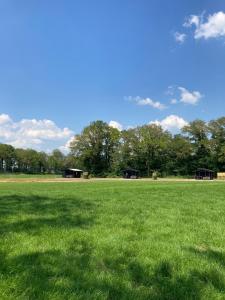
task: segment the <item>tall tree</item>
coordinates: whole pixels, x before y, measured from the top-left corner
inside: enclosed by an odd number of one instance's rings
[[[213,120],[209,122],[209,126],[208,126],[210,134],[211,134],[211,139],[210,143],[212,152],[213,161],[215,169],[225,171],[225,117],[223,117],[216,120]]]
[[[208,126],[206,122],[201,120],[196,120],[194,121],[189,123],[189,125],[185,126],[183,129],[183,133],[187,135],[192,145],[195,164],[195,168],[200,167],[204,167],[206,168],[213,167],[212,164],[210,148],[209,135],[209,130]]]
[[[83,168],[94,174],[101,174],[105,172],[109,172],[111,169],[113,154],[117,147],[119,142],[119,138],[120,134],[118,130],[114,128],[112,128],[106,123],[102,121],[95,121],[97,122],[92,122],[89,126],[85,127],[80,135],[76,135],[74,140],[71,144],[71,151],[74,156],[78,158]]]
[[[168,174],[175,175],[179,175],[192,174],[195,170],[195,165],[192,163],[194,162],[193,157],[193,150],[192,145],[189,139],[179,134],[177,134],[172,138],[170,143],[169,146],[169,155],[167,159],[166,167]]]
[[[0,171],[12,171],[15,163],[15,149],[10,145],[4,144],[0,144]]]
[[[137,131],[136,127],[131,129],[125,130],[121,132],[119,145],[118,146],[117,151],[114,152],[113,161],[113,167],[115,171],[118,175],[122,172],[120,171],[129,167],[132,168],[139,168],[138,160],[139,154],[138,147],[139,149],[139,140]]]
[[[154,170],[162,172],[165,167],[166,161],[169,151],[169,144],[171,139],[171,135],[167,131],[163,131],[162,127],[154,124],[146,125],[138,128],[139,141],[140,159],[144,163],[144,167],[149,177]]]
[[[49,155],[48,162],[49,170],[54,173],[58,174],[61,173],[64,167],[65,156],[64,155],[60,150],[56,149]]]

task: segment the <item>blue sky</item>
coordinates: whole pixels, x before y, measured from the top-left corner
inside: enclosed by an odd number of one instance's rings
[[[156,121],[166,129],[177,130],[186,122],[199,118],[207,120],[223,116],[225,111],[225,0],[219,0],[113,0],[76,0],[38,0],[0,0],[0,142],[7,142],[19,147],[31,147],[46,150],[65,145],[69,139],[91,121],[99,119],[109,122],[114,126],[134,126]]]

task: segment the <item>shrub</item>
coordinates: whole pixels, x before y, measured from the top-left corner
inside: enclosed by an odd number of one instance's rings
[[[152,174],[152,178],[153,180],[157,180],[158,179],[158,175],[157,172],[154,171]]]
[[[84,180],[85,179],[89,179],[89,173],[88,172],[84,172],[83,175]]]

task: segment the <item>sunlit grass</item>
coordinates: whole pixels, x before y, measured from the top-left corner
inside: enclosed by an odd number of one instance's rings
[[[119,182],[63,183],[0,183],[0,299],[155,299],[225,299],[225,242],[224,238],[225,224],[225,184],[213,182],[176,182]]]

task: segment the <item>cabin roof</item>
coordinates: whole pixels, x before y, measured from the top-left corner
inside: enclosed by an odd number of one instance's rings
[[[214,173],[214,171],[209,169],[203,168],[198,168],[197,171],[203,171],[210,172]]]
[[[135,169],[129,168],[127,168],[122,171],[124,172],[130,172],[128,171],[133,172],[138,172],[140,171]]]
[[[69,168],[65,170],[68,170],[76,172],[83,172],[83,170],[71,168]]]

